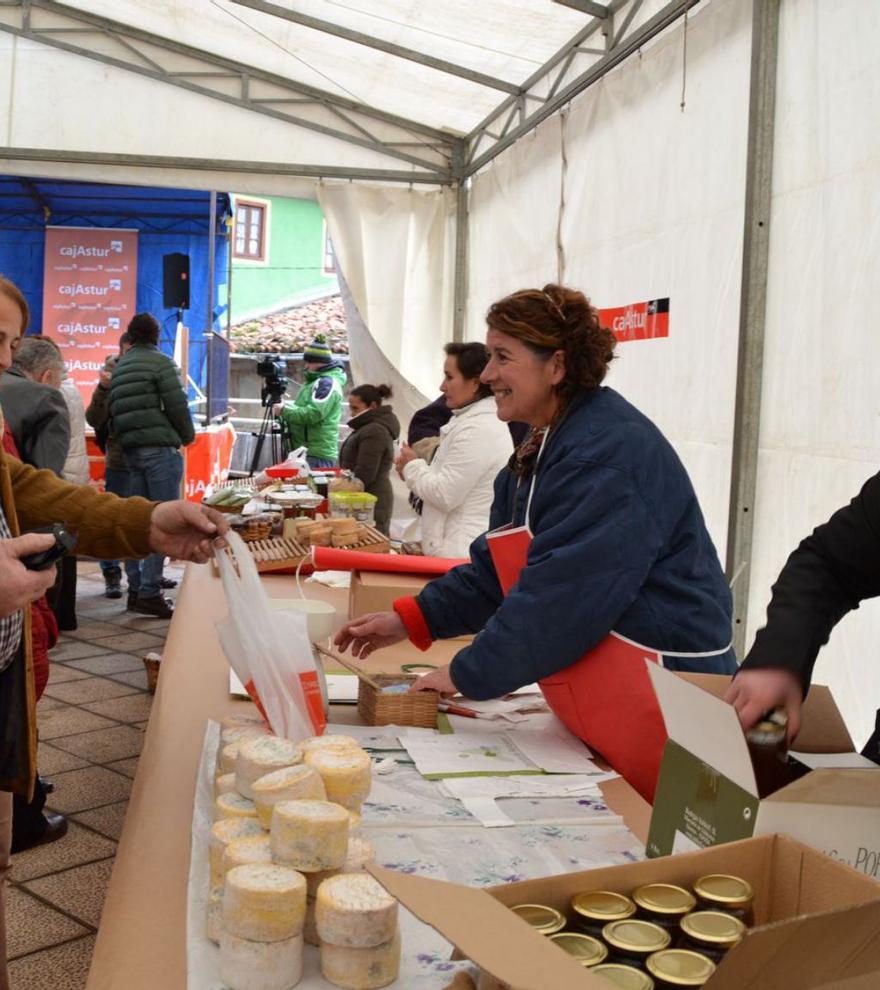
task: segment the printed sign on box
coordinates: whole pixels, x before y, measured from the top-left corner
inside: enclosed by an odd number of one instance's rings
[[[106,357],[117,352],[119,337],[136,311],[137,265],[137,231],[115,229],[50,227],[46,228],[42,332],[56,341],[63,353],[68,373],[78,387],[85,403],[89,402]]]

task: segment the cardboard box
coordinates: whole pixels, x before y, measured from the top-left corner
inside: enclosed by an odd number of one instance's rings
[[[880,986],[880,884],[786,836],[775,835],[751,839],[683,855],[517,883],[481,890],[371,867],[370,872],[411,911],[454,944],[460,956],[468,958],[497,981],[516,990],[607,990],[609,984],[585,969],[507,909],[519,903],[544,903],[567,913],[571,896],[588,889],[606,889],[628,894],[642,883],[664,881],[689,885],[707,873],[732,873],[746,878],[757,892],[754,907],[756,925],[724,959],[704,990],[804,990]],[[493,986],[493,980],[484,980],[481,986]]]
[[[353,618],[367,613],[391,610],[395,599],[406,596],[416,596],[433,577],[425,575],[367,571],[353,571],[351,577],[349,600],[349,617]],[[454,637],[448,642],[459,643],[455,651],[462,648],[461,644],[465,644],[473,640],[473,636]]]
[[[648,856],[666,855],[758,835],[783,832],[873,877],[880,879],[880,769],[841,769],[860,761],[830,692],[823,686],[812,686],[803,714],[803,727],[794,746],[807,762],[816,762],[815,754],[826,754],[817,761],[832,766],[815,770],[760,800],[749,752],[735,709],[718,698],[729,681],[720,677],[681,677],[650,663],[648,667],[670,738],[664,750],[647,845]]]

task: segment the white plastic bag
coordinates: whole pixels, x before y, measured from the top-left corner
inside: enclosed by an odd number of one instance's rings
[[[282,466],[286,468],[292,468],[298,471],[300,477],[308,477],[312,472],[307,460],[307,446],[301,446],[289,454]]]
[[[252,557],[243,540],[232,531],[226,534],[231,553],[218,553],[218,566],[229,608],[229,615],[216,624],[221,645],[234,671],[263,711],[275,734],[296,741],[324,732],[325,720],[315,661],[307,631],[307,616],[301,612],[272,610]]]

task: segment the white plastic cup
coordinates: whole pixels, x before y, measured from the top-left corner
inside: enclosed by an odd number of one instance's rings
[[[336,610],[334,606],[321,600],[309,599],[286,599],[282,602],[278,602],[276,607],[284,609],[294,609],[307,614],[307,628],[309,637],[312,642],[322,642],[330,638],[334,632],[336,615]]]

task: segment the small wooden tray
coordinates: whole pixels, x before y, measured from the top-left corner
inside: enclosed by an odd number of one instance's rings
[[[265,539],[253,540],[245,543],[253,557],[259,572],[270,572],[297,568],[301,562],[310,556],[310,546],[293,539],[280,537],[272,537]],[[365,527],[366,536],[358,542],[344,548],[366,552],[385,553],[390,552],[390,543],[386,536],[371,527]],[[214,567],[217,572],[216,561]]]

